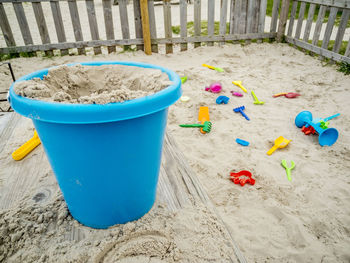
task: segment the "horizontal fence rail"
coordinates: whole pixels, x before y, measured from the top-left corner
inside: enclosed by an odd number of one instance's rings
[[[54,51],[64,55],[71,53],[73,49],[79,54],[85,54],[88,47],[95,54],[101,54],[101,47],[106,47],[107,53],[116,52],[116,46],[127,48],[136,45],[136,50],[144,50],[144,43],[148,48],[150,42],[152,52],[158,52],[158,45],[165,45],[165,53],[172,53],[174,44],[179,44],[182,51],[187,50],[190,42],[195,48],[204,43],[211,46],[215,42],[222,44],[228,41],[235,41],[242,40],[248,43],[252,40],[275,39],[280,6],[280,0],[274,0],[272,21],[269,32],[265,32],[265,23],[267,0],[208,0],[204,6],[202,0],[193,0],[192,6],[185,0],[179,0],[178,6],[174,6],[170,0],[162,0],[161,5],[153,0],[117,0],[118,5],[114,5],[112,0],[0,0],[0,26],[2,33],[0,40],[0,54],[5,54],[26,52],[34,54],[38,51],[43,51],[47,55],[52,55]],[[173,33],[172,17],[179,17],[179,34]],[[193,22],[194,28],[193,33],[188,29],[190,22]],[[159,29],[158,24],[163,22],[163,28]],[[161,7],[161,20],[158,16]],[[220,11],[219,18],[215,10]],[[207,10],[204,16],[202,10]]]
[[[303,49],[310,51],[323,57],[338,61],[342,61],[350,63],[350,40],[348,35],[346,39],[344,39],[346,29],[350,23],[350,0],[290,0],[291,3],[289,23],[285,37],[286,42],[290,43]],[[289,7],[289,0],[285,1],[285,6]],[[332,33],[335,37],[335,40],[330,41]],[[284,34],[284,28],[280,31]]]

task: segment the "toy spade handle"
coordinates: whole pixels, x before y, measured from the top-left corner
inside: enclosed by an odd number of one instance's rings
[[[12,154],[13,159],[17,161],[21,160],[22,159],[27,155],[41,143],[39,138],[35,131],[35,133],[34,136],[20,147],[15,151]]]
[[[195,127],[204,127],[204,124],[182,124],[178,126],[183,127],[192,127],[190,128]]]
[[[325,118],[324,119],[325,122],[339,116],[341,114],[339,113],[334,115],[333,115],[329,117]]]
[[[290,168],[286,168],[286,172],[288,180],[291,181],[292,180],[291,175],[291,169]]]
[[[248,116],[243,112],[245,111],[241,111],[241,113],[245,118],[245,119],[249,121],[250,120]]]
[[[271,155],[274,151],[278,149],[278,148],[275,144],[267,153],[267,155]]]

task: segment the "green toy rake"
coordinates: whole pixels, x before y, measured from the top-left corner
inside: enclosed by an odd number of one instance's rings
[[[208,121],[206,121],[202,124],[183,124],[179,125],[180,127],[191,128],[202,128],[204,132],[209,133],[211,131],[212,123]]]

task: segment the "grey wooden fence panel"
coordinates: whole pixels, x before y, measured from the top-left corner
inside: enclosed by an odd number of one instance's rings
[[[247,15],[247,10],[248,0],[242,0],[241,3],[240,18],[239,25],[239,29],[238,33],[240,34],[244,34],[246,33]]]
[[[235,0],[231,0],[230,5],[230,11],[229,15],[230,13],[229,20],[229,32],[230,34],[234,34],[235,30],[234,32],[234,25],[236,17],[234,16],[235,12],[234,13],[235,7]]]
[[[344,56],[349,57],[350,57],[350,38],[349,38],[346,50]]]
[[[72,24],[74,32],[75,40],[78,41],[83,41],[83,38],[81,26],[78,9],[76,0],[68,0],[68,5],[70,13]],[[83,48],[78,48],[78,55],[85,54],[85,49]]]
[[[300,6],[297,25],[295,36],[295,38],[299,39],[301,34],[302,25],[304,20],[304,16],[306,5],[305,1],[304,3],[303,1]]]
[[[350,9],[350,1],[348,0],[298,0],[300,1],[308,3],[319,4],[319,5],[330,6],[341,8],[345,8]]]
[[[172,38],[171,19],[171,9],[170,0],[164,0],[163,3],[164,24],[165,32],[165,38]],[[173,53],[173,45],[171,44],[166,44],[166,53]]]
[[[90,32],[91,34],[92,40],[99,40],[99,35],[95,9],[94,2],[93,0],[85,0],[86,4],[87,11],[89,24],[90,28]],[[101,47],[94,47],[94,53],[97,54],[101,54]]]
[[[331,7],[326,28],[323,39],[321,48],[327,49],[334,25],[338,10],[339,9],[335,7]]]
[[[66,42],[66,39],[64,27],[61,13],[60,6],[58,1],[50,1],[50,4],[53,16],[56,32],[58,40],[58,42]],[[65,55],[69,54],[68,49],[60,49],[61,55]]]
[[[215,0],[208,0],[208,22],[207,26],[208,36],[213,36],[214,34],[215,13]],[[212,42],[208,42],[208,46],[213,46],[214,43]]]
[[[201,34],[201,0],[194,0],[194,35],[196,36],[200,36]],[[194,45],[195,48],[200,46],[200,43],[195,42]]]
[[[242,0],[235,0],[234,5],[234,9],[233,11],[234,15],[234,19],[233,34],[237,34],[239,33],[239,29],[240,13],[242,2]]]
[[[187,0],[180,0],[180,36],[183,37],[187,37]],[[184,51],[188,49],[187,43],[183,43],[180,45],[181,51]]]
[[[298,1],[293,1],[292,9],[291,10],[289,23],[287,35],[290,36],[292,36],[294,24],[295,19],[296,15],[297,8],[298,4]]]
[[[10,25],[8,21],[6,13],[2,3],[0,3],[0,27],[3,33],[4,38],[7,46],[16,46],[16,45],[12,32]]]
[[[247,16],[246,29],[246,33],[252,33],[253,31],[253,26],[254,10],[254,5],[255,0],[248,0]]]
[[[253,25],[252,27],[253,33],[257,33],[259,32],[258,29],[259,21],[260,5],[261,0],[255,0],[254,3],[254,10],[253,15],[254,13],[253,21]]]
[[[339,53],[339,52],[346,28],[348,20],[349,20],[350,10],[348,9],[343,9],[343,10],[340,23],[338,29],[338,30],[333,48],[333,52]]]
[[[222,3],[220,13],[220,20],[219,33],[220,35],[224,35],[226,34],[226,30],[227,14],[227,8],[228,0],[222,0]],[[223,45],[224,43],[225,42],[220,42],[220,45]]]
[[[42,6],[40,2],[34,2],[33,1],[32,6],[37,24],[40,36],[43,44],[45,44],[50,43],[50,39],[46,23],[45,18],[43,12]],[[51,51],[47,51],[44,53],[48,56],[53,56],[53,52]]]
[[[24,42],[26,45],[30,45],[34,43],[33,42],[29,28],[25,13],[24,12],[24,11],[22,3],[20,3],[14,2],[13,5],[17,19],[20,29]]]
[[[154,4],[154,0],[148,0],[148,8],[149,18],[150,30],[151,40],[157,38],[156,24],[155,17]],[[152,52],[157,53],[158,53],[158,45],[156,44],[151,44],[151,48]]]
[[[315,10],[316,5],[314,4],[310,4],[308,14],[307,22],[305,28],[304,34],[303,41],[307,42],[309,38],[312,24]]]
[[[318,45],[318,41],[319,39],[322,26],[325,15],[326,10],[326,6],[321,6],[319,10],[317,19],[315,28],[313,37],[312,44],[316,46]]]
[[[140,2],[139,0],[135,0],[134,2],[133,0],[134,18],[135,30],[136,38],[143,38],[142,24],[141,19],[141,15]],[[136,48],[138,50],[144,50],[144,45],[137,45]]]
[[[277,24],[279,9],[280,1],[278,0],[274,0],[273,4],[272,15],[271,21],[270,32],[277,32]]]
[[[106,36],[108,40],[113,39],[115,38],[114,33],[114,29],[112,11],[112,1],[110,0],[102,0],[103,9],[104,17],[105,24]],[[109,53],[117,51],[115,46],[108,46],[107,48]]]
[[[263,33],[265,28],[265,21],[267,5],[267,0],[261,0],[260,5],[259,19],[258,30],[259,33]]]
[[[128,18],[127,3],[128,0],[118,0],[119,12],[121,25],[122,35],[123,39],[130,39],[130,35]],[[128,49],[130,47],[126,45],[124,48],[124,49]]]

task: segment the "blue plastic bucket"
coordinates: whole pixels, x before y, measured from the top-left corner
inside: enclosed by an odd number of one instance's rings
[[[68,104],[47,102],[25,98],[14,93],[13,84],[10,88],[10,103],[14,110],[24,116],[32,119],[70,212],[74,218],[84,225],[95,228],[106,228],[115,224],[125,223],[139,218],[149,211],[154,204],[161,160],[162,148],[166,125],[168,108],[171,104],[175,103],[181,95],[181,82],[179,76],[171,70],[162,67],[149,64],[129,62],[91,62],[78,64],[90,66],[110,65],[114,64],[147,68],[159,69],[167,74],[174,84],[152,95],[120,103],[111,103],[103,105],[91,104]],[[41,78],[48,73],[48,68],[22,77],[17,82],[34,78]]]

